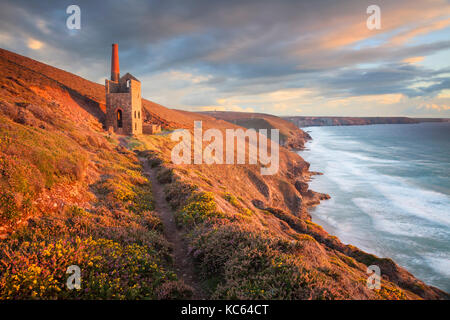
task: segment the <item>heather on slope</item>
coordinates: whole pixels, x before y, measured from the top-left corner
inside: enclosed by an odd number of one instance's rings
[[[102,128],[100,107],[89,94],[89,82],[76,76],[71,87],[71,75],[60,70],[9,54],[2,52],[0,61],[0,299],[167,299],[192,297],[193,289],[182,280],[183,273],[176,272],[171,244],[164,235],[165,226],[154,205],[151,179],[145,175],[144,168],[150,166],[159,185],[164,185],[163,192],[177,226],[174,230],[187,244],[183,257],[191,260],[198,283],[208,298],[266,299],[373,299],[444,298],[446,294],[421,282],[389,259],[381,259],[351,246],[345,245],[311,221],[307,209],[326,197],[308,189],[309,165],[301,157],[280,147],[280,171],[271,176],[261,176],[259,165],[173,165],[170,161],[170,151],[174,144],[168,135],[129,137],[110,135]],[[202,120],[205,128],[240,128],[234,124],[203,115],[154,107],[155,116],[170,121],[167,117],[177,115],[175,126],[192,128],[193,120]],[[366,267],[375,263],[384,269],[381,290],[369,290],[366,285]],[[70,291],[66,285],[66,270],[72,264],[82,269],[82,289]],[[101,86],[96,84],[94,91],[99,94]]]
[[[136,155],[121,146],[118,140],[107,136],[97,118],[88,112],[88,105],[59,83],[3,59],[1,61],[0,138],[0,228],[2,239],[0,243],[0,299],[48,299],[63,298],[86,299],[153,299],[189,297],[191,290],[179,280],[172,270],[173,264],[170,245],[163,236],[161,219],[153,212],[151,181],[144,175]],[[67,287],[67,268],[72,265],[78,265],[82,271],[82,289],[70,291]]]

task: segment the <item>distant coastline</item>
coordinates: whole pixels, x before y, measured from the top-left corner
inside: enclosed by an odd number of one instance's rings
[[[316,116],[293,116],[289,117],[281,117],[285,120],[289,121],[293,123],[298,127],[319,126],[336,126],[359,125],[388,124],[408,124],[426,122],[450,122],[450,118],[421,118],[399,117],[348,117],[326,116],[322,117]]]

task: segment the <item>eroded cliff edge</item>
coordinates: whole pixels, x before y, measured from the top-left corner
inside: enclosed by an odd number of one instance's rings
[[[280,189],[291,205],[286,205],[291,212],[265,204],[263,199],[253,199],[252,204],[259,209],[268,211],[281,220],[285,222],[293,229],[298,232],[310,235],[328,250],[341,253],[367,266],[375,264],[379,266],[382,271],[384,279],[391,281],[400,287],[427,299],[445,298],[449,297],[446,293],[437,288],[426,285],[389,258],[380,258],[362,251],[354,246],[342,244],[338,238],[330,235],[321,227],[311,222],[311,217],[308,212],[308,208],[317,205],[322,201],[331,198],[328,194],[319,193],[309,189],[309,183],[311,176],[322,173],[309,171],[309,164],[301,158],[297,164],[288,168],[284,174],[294,186],[300,199],[290,193],[289,187]],[[291,124],[283,123],[284,119],[272,120],[277,117],[271,115],[230,112],[209,112],[208,114],[228,121],[249,127],[249,123],[259,123],[261,128],[271,129],[276,128],[287,131],[290,138],[296,141],[294,149],[291,144],[285,145],[290,151],[302,150],[306,141],[312,138],[297,127],[293,128]],[[387,122],[396,123],[397,120],[401,123],[411,123],[416,121],[392,119]],[[377,119],[376,122],[381,121],[385,124],[387,119]],[[293,203],[301,203],[300,210]]]

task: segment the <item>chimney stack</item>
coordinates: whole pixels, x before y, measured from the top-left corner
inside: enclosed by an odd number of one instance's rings
[[[118,53],[118,44],[112,44],[112,50],[111,69],[111,81],[118,81],[120,76],[119,58]]]

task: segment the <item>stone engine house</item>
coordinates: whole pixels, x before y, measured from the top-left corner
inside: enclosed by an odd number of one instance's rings
[[[111,71],[111,80],[105,79],[106,99],[106,130],[112,130],[118,134],[133,135],[138,134],[142,134],[142,116],[141,85],[140,81],[127,72],[124,76],[120,77],[120,73],[118,51],[118,45],[113,43],[112,48]]]

